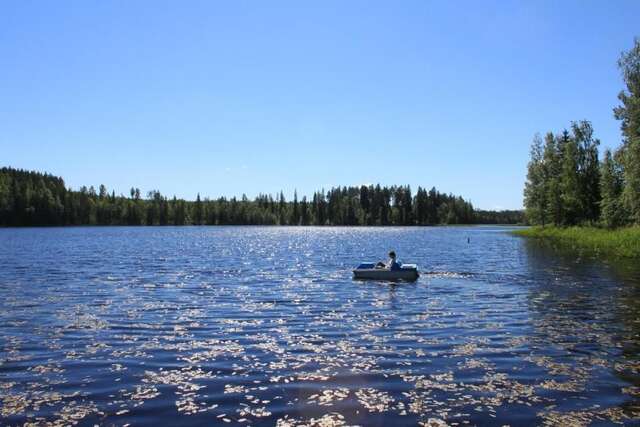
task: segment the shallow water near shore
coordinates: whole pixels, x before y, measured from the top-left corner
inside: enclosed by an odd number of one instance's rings
[[[359,228],[285,227],[88,227],[78,228],[0,229],[0,424],[161,425],[297,425],[324,422],[328,425],[497,425],[640,424],[640,264],[604,262],[510,235],[506,227]],[[382,259],[393,248],[401,261],[418,264],[423,275],[414,283],[395,284],[352,280],[351,269],[360,262]]]

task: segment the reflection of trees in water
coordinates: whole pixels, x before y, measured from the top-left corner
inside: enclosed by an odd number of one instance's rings
[[[636,385],[640,385],[640,303],[640,266],[624,261],[602,261],[566,248],[557,247],[535,240],[527,240],[525,245],[527,256],[527,266],[533,279],[528,298],[528,303],[535,332],[531,339],[541,353],[554,354],[556,359],[563,358],[571,362],[573,374],[585,380],[590,379],[590,388],[597,388],[593,381],[596,370],[603,368],[623,381]]]
[[[638,298],[640,294],[640,266],[629,261],[611,261],[605,262],[566,248],[553,246],[537,240],[527,239],[525,243],[528,268],[534,278],[529,295],[529,303],[535,323],[556,332],[555,338],[563,337],[569,341],[595,342],[625,348],[630,344],[637,351],[638,340],[640,309]]]

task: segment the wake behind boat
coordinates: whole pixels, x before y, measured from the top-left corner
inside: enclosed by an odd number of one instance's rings
[[[358,267],[353,270],[353,275],[354,279],[391,281],[416,281],[419,276],[417,264],[403,264],[397,269],[392,269],[385,267],[376,266],[376,263],[361,263]]]

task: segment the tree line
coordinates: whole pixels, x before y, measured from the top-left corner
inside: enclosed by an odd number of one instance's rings
[[[525,224],[525,219],[524,212],[521,210],[475,210],[474,215],[475,216],[474,221],[477,224],[495,225],[514,224]]]
[[[48,174],[4,167],[0,171],[0,226],[89,225],[409,225],[474,224],[479,219],[493,218],[490,223],[522,222],[522,217],[512,212],[508,215],[483,211],[479,217],[471,203],[460,197],[418,187],[414,195],[409,186],[363,186],[339,187],[315,192],[312,198],[294,196],[288,202],[282,192],[276,196],[261,194],[251,201],[244,195],[240,198],[201,199],[200,195],[193,201],[165,197],[158,191],[149,191],[144,197],[138,188],[131,188],[129,195],[117,195],[101,184],[98,189],[83,187],[76,191],[67,188],[62,178]]]
[[[618,63],[626,87],[618,96],[620,103],[613,111],[615,118],[621,121],[622,143],[615,151],[605,150],[603,158],[599,158],[599,140],[594,138],[592,124],[585,120],[572,122],[569,129],[556,134],[549,132],[542,138],[537,134],[533,140],[524,193],[525,214],[530,223],[545,226],[599,225],[611,228],[629,225],[640,225],[640,39],[635,39],[633,49],[622,53]]]

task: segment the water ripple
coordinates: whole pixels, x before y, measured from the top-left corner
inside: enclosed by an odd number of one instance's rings
[[[412,228],[312,228],[244,227],[122,228],[0,229],[0,370],[0,424],[67,425],[71,424],[194,425],[222,423],[245,425],[521,425],[526,424],[573,425],[608,422],[640,423],[640,348],[639,268],[577,258],[513,237],[496,227]],[[351,281],[351,267],[361,261],[379,259],[392,247],[404,261],[419,263],[423,274],[416,283],[397,284]]]

